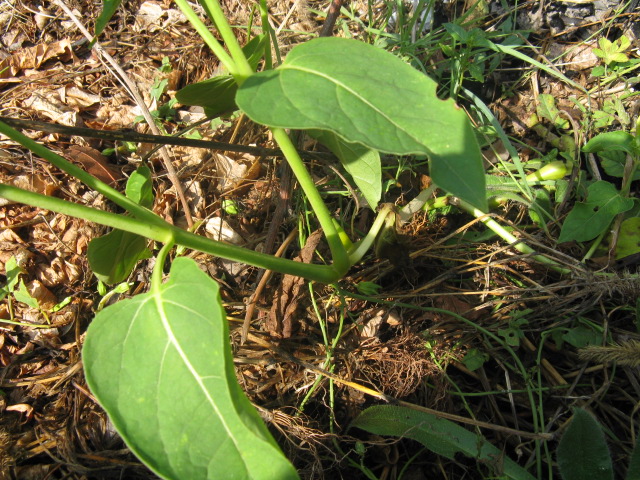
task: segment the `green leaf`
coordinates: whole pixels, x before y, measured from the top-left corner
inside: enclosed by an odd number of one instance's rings
[[[613,480],[613,469],[610,455],[601,426],[589,413],[576,407],[572,421],[560,440],[557,451],[558,466],[563,480]]]
[[[360,144],[347,142],[332,132],[328,131],[314,130],[309,130],[307,133],[331,150],[341,162],[345,169],[351,176],[362,194],[373,211],[375,211],[382,194],[382,173],[380,157],[378,152],[370,149]]]
[[[141,165],[137,170],[132,173],[127,182],[125,193],[128,198],[142,206],[149,209],[153,206],[154,197],[153,192],[153,188],[150,169],[146,165]]]
[[[5,266],[6,277],[7,279],[6,288],[8,292],[12,292],[15,288],[19,280],[19,275],[23,272],[22,268],[18,265],[17,260],[15,256],[12,256],[6,261]]]
[[[131,450],[156,473],[166,479],[194,480],[207,479],[297,479],[296,472],[280,451],[257,412],[245,396],[236,379],[229,339],[229,331],[217,284],[201,271],[193,259],[179,258],[173,262],[168,282],[153,288],[151,292],[109,306],[99,313],[89,327],[83,351],[83,362],[88,385]]]
[[[580,325],[576,327],[568,329],[561,337],[562,340],[577,348],[583,348],[589,345],[597,345],[602,343],[603,338],[602,334],[589,327]]]
[[[101,34],[108,23],[112,17],[115,13],[122,0],[103,0],[102,4],[103,6],[101,13],[96,21],[94,34],[96,38]]]
[[[471,348],[466,354],[462,360],[462,362],[465,366],[465,367],[471,371],[475,371],[484,365],[490,358],[488,354],[483,352],[476,348]]]
[[[110,285],[122,282],[131,274],[138,261],[151,257],[151,251],[147,248],[148,240],[141,236],[132,233],[119,230],[114,230],[109,233],[91,240],[87,250],[87,256],[91,269],[100,281]],[[151,172],[148,167],[141,165],[128,179],[125,192],[128,198],[147,208],[152,208],[154,199]]]
[[[371,149],[398,155],[425,154],[431,158],[431,178],[438,186],[480,208],[487,209],[482,158],[471,124],[464,111],[458,108],[451,99],[444,101],[437,98],[435,82],[390,53],[355,40],[336,38],[319,38],[296,46],[278,69],[258,73],[248,78],[237,91],[236,103],[255,122],[273,127],[330,130],[349,142],[359,143]]]
[[[537,107],[537,115],[544,118],[556,126],[557,128],[566,129],[570,127],[570,123],[568,119],[562,117],[559,110],[556,106],[556,100],[554,96],[549,94],[539,94],[539,103]]]
[[[533,476],[509,458],[504,457],[503,451],[490,444],[482,435],[475,434],[452,422],[427,413],[413,410],[408,408],[387,405],[370,407],[362,413],[351,423],[350,427],[356,427],[374,434],[409,438],[417,441],[435,453],[451,459],[459,452],[467,456],[487,464],[499,473],[500,467],[506,477],[517,480],[533,480]]]
[[[617,214],[627,211],[633,207],[633,200],[622,196],[613,185],[605,181],[597,181],[588,187],[587,202],[577,202],[567,217],[562,227],[558,242],[576,241],[581,242],[592,240],[605,231]]]
[[[36,299],[32,297],[27,288],[22,278],[19,282],[18,289],[13,292],[14,297],[17,301],[25,304],[32,308],[39,309],[39,305]]]
[[[237,85],[234,79],[231,75],[224,75],[200,82],[189,85],[180,90],[176,94],[176,99],[181,103],[185,105],[195,105],[204,107],[207,111],[207,117],[214,117],[231,112],[237,109],[235,98],[237,90]]]
[[[598,156],[601,162],[602,167],[607,175],[620,178],[624,178],[624,172],[627,154],[622,151],[609,150],[599,152]],[[640,180],[640,172],[636,169],[633,175],[633,181]]]
[[[183,88],[176,93],[176,99],[184,105],[197,106],[205,107],[207,116],[212,118],[235,111],[237,107],[235,100],[237,89],[237,85],[234,78],[230,75],[221,75],[204,81],[189,85]],[[243,47],[243,51],[247,57],[250,65],[255,70],[259,62],[263,56],[267,38],[265,35],[258,35]]]
[[[147,246],[148,240],[144,237],[120,230],[113,230],[107,234],[93,239],[88,243],[87,256],[91,269],[97,278],[106,284],[111,285],[122,282],[130,275],[138,261],[151,257],[151,253]]]
[[[615,258],[620,259],[640,252],[640,217],[634,217],[626,219],[622,222],[618,236],[615,253]]]
[[[630,133],[623,131],[614,131],[612,132],[606,132],[599,134],[590,140],[581,150],[587,153],[598,153],[598,152],[611,150],[616,151],[622,151],[635,156],[640,155],[640,150],[635,138]]]

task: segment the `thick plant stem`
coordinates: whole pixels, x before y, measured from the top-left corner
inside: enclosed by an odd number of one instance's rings
[[[562,266],[555,261],[543,255],[536,254],[535,250],[525,243],[522,242],[484,212],[461,199],[455,198],[452,203],[462,208],[477,218],[498,235],[513,246],[517,250],[522,253],[531,255],[533,259],[548,266],[555,271],[564,274],[569,274],[571,270]]]
[[[349,253],[349,260],[352,265],[360,261],[362,258],[371,247],[381,229],[386,223],[387,217],[391,214],[393,214],[393,206],[385,205],[378,214],[371,228],[365,237],[359,242],[355,246]],[[393,221],[395,224],[395,217]]]
[[[182,230],[170,224],[149,212],[157,220],[153,222],[141,221],[139,219],[95,209],[53,197],[30,192],[8,185],[0,184],[0,197],[13,201],[49,210],[137,234],[162,243],[174,242],[179,245],[230,260],[284,273],[289,274],[324,283],[333,283],[343,276],[344,272],[337,270],[334,266],[306,264],[265,254],[233,245],[220,242]]]
[[[305,194],[325,234],[333,259],[335,269],[340,272],[340,276],[344,275],[351,265],[348,254],[333,223],[333,219],[303,162],[285,130],[281,128],[271,128],[274,138],[282,151]]]
[[[227,20],[218,0],[203,0],[213,18],[216,28],[222,37],[229,52],[235,64],[236,69],[233,75],[239,86],[250,76],[254,73],[243,51],[238,42],[232,29]]]
[[[167,256],[174,245],[174,241],[170,241],[163,246],[157,255],[155,264],[153,268],[151,279],[151,290],[156,292],[160,291],[162,285],[163,271]]]
[[[137,218],[141,222],[158,225],[165,223],[162,219],[145,208],[134,202],[119,192],[90,174],[21,133],[8,126],[0,121],[0,133],[5,135],[14,140],[38,156],[46,160],[64,172],[78,179],[90,188],[96,191],[126,210]]]

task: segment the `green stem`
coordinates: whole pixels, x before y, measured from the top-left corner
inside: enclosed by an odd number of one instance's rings
[[[171,241],[164,245],[158,253],[156,259],[152,273],[151,280],[151,291],[159,292],[162,285],[162,280],[165,262],[168,254],[173,247],[175,242]]]
[[[187,2],[186,0],[175,0],[175,2],[201,37],[233,77],[241,76],[241,71],[232,58],[213,35],[205,24],[200,19]]]
[[[341,276],[345,274],[351,265],[350,259],[348,254],[333,223],[333,219],[303,162],[293,144],[284,129],[272,127],[270,129],[274,138],[282,151],[307,198],[325,234],[332,255],[334,268],[339,272]]]
[[[124,195],[98,179],[26,136],[1,122],[0,123],[0,132],[17,142],[38,156],[46,160],[61,170],[78,179],[94,191],[96,191],[126,210],[138,219],[142,223],[147,223],[157,225],[163,225],[164,221],[150,211],[129,199]]]
[[[216,28],[222,37],[229,52],[235,64],[236,69],[235,73],[232,73],[238,85],[241,85],[247,78],[251,76],[254,72],[237,40],[233,31],[227,20],[218,0],[203,0],[213,18]],[[218,55],[217,51],[213,50],[215,54]],[[181,2],[185,2],[185,0],[178,0]]]
[[[252,265],[257,267],[289,274],[324,283],[331,283],[336,281],[344,275],[343,270],[338,270],[335,266],[306,264],[257,252],[233,245],[220,242],[182,230],[157,217],[155,222],[140,221],[139,219],[95,209],[53,197],[30,192],[8,185],[0,184],[0,197],[13,201],[49,210],[137,234],[164,244],[174,242],[185,247],[231,260]]]
[[[535,250],[528,245],[517,238],[508,231],[484,212],[463,200],[458,198],[453,198],[452,203],[460,207],[477,218],[493,231],[521,253],[531,255],[533,259],[543,264],[547,265],[552,269],[563,274],[569,274],[571,270],[562,266],[555,261],[543,255],[537,254]]]
[[[265,63],[264,70],[271,70],[273,67],[272,51],[271,50],[272,42],[276,43],[275,33],[271,27],[269,23],[269,17],[268,8],[266,0],[260,0],[259,5],[259,9],[261,17],[262,28],[263,34],[267,36],[267,41],[265,49]]]
[[[371,228],[363,240],[357,243],[354,249],[350,250],[349,255],[349,261],[351,265],[358,263],[373,244],[377,235],[383,226],[385,226],[387,218],[390,214],[394,214],[392,206],[385,205],[378,214]],[[395,217],[393,221],[395,224]]]
[[[585,255],[581,260],[583,263],[590,259],[595,253],[598,248],[601,244],[603,240],[609,233],[609,229],[607,229],[598,236],[593,242],[590,246],[589,249]]]

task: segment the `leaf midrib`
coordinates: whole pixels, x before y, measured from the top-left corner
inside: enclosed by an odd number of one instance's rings
[[[419,153],[432,154],[426,147],[423,142],[410,133],[402,126],[394,121],[385,113],[364,97],[335,78],[313,69],[284,63],[278,70],[295,70],[308,73],[323,78],[348,92],[368,106],[380,115],[392,125],[403,132],[417,144],[422,146],[424,150],[417,152],[405,152],[401,154]],[[365,145],[370,148],[376,148],[369,145]],[[398,153],[396,152],[386,152],[389,153]],[[281,79],[279,83],[283,83]],[[283,87],[283,92],[285,91]]]
[[[172,286],[164,285],[152,290],[152,297],[157,311],[163,327],[168,337],[168,344],[170,344],[175,348],[182,360],[200,388],[222,424],[228,436],[233,442],[238,452],[241,452],[240,445],[232,430],[229,426],[224,415],[222,415],[216,403],[201,380],[211,377],[201,377],[191,363],[174,334],[163,307],[164,303],[171,303],[190,312],[192,311],[183,304],[163,300],[163,293],[165,296]],[[203,316],[198,312],[193,311],[197,316]]]

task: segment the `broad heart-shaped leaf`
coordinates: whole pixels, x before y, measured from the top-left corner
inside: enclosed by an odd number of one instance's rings
[[[338,158],[347,172],[351,175],[358,188],[371,208],[375,211],[382,194],[382,173],[380,157],[378,152],[370,149],[360,144],[347,142],[331,131],[309,130],[307,133],[331,150]]]
[[[88,385],[129,447],[146,465],[163,478],[180,480],[247,479],[298,479],[296,472],[280,451],[255,409],[244,395],[235,377],[226,316],[222,307],[217,284],[201,271],[193,260],[179,257],[173,263],[168,281],[162,285],[153,287],[151,292],[112,305],[100,312],[89,326],[83,350],[83,361]]]
[[[497,472],[501,469],[508,478],[516,480],[534,480],[533,476],[509,458],[504,457],[503,452],[491,444],[481,435],[475,434],[448,420],[440,418],[430,414],[402,407],[384,405],[371,407],[364,411],[351,423],[350,427],[356,427],[377,435],[387,435],[410,438],[419,442],[433,452],[452,460],[458,452],[494,467]]]
[[[558,465],[563,480],[614,480],[611,457],[601,426],[591,415],[584,410],[575,408],[573,419],[560,440],[557,450]]]
[[[597,181],[588,187],[587,202],[578,202],[568,215],[563,224],[558,242],[575,241],[582,242],[591,240],[595,238],[607,229],[611,222],[617,214],[625,212],[633,207],[633,200],[622,196],[613,185],[605,181]]]
[[[424,154],[429,156],[431,163],[431,177],[437,185],[483,210],[487,208],[482,158],[471,124],[464,111],[455,106],[452,100],[443,101],[437,98],[435,82],[388,52],[352,39],[319,38],[294,47],[280,68],[259,73],[248,78],[237,91],[236,103],[255,122],[273,127],[328,130],[334,132],[347,141],[361,144],[371,149],[398,155]]]

